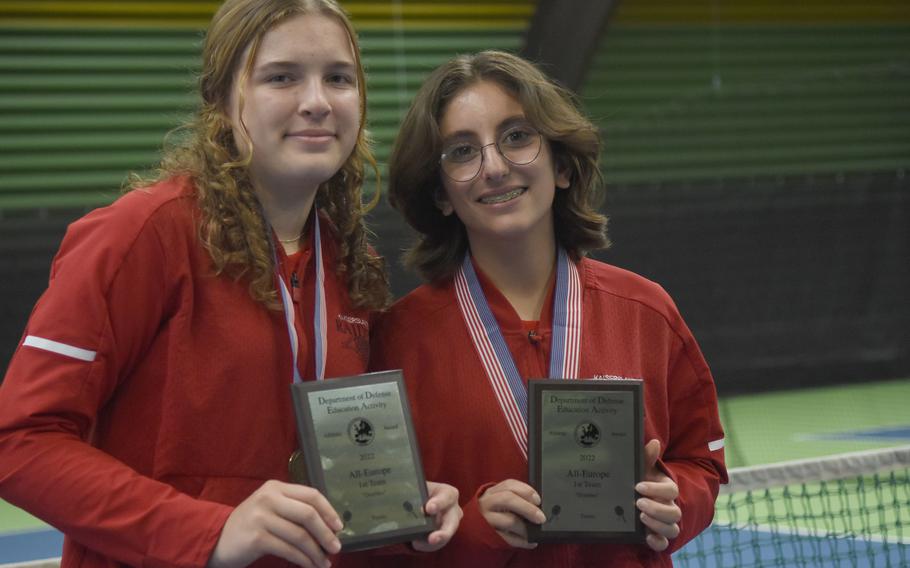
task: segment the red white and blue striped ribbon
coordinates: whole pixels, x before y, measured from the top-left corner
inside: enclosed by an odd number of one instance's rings
[[[314,222],[313,229],[314,239],[314,261],[316,269],[316,275],[314,307],[314,341],[316,380],[323,380],[325,376],[325,364],[327,353],[326,307],[324,287],[324,272],[318,211],[313,213]],[[292,354],[293,382],[298,383],[302,381],[298,365],[298,338],[295,325],[295,312],[292,297],[279,271],[276,252],[275,264],[280,293],[287,325]]]
[[[522,455],[527,459],[527,391],[496,320],[488,304],[470,258],[467,254],[455,278],[455,291],[462,314],[476,350],[510,429]],[[556,287],[554,292],[551,348],[549,378],[577,378],[579,360],[582,314],[581,284],[577,268],[562,248],[558,246]]]
[[[576,265],[568,259],[567,253],[560,247],[558,251],[556,287],[554,293],[551,350],[549,373],[551,378],[578,378],[578,371],[580,351],[582,312],[581,282]]]

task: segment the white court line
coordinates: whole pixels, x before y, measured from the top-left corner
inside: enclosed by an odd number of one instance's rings
[[[713,522],[711,527],[740,531],[757,532],[770,535],[786,535],[822,539],[834,539],[865,541],[881,544],[886,543],[890,544],[905,545],[910,544],[910,540],[902,538],[897,535],[891,536],[886,539],[883,535],[875,534],[876,535],[857,533],[833,533],[797,527],[784,527],[760,524],[735,524],[727,522]]]

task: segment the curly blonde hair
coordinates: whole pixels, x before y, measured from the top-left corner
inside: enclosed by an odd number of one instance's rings
[[[362,200],[365,162],[369,164],[379,178],[378,167],[370,149],[370,139],[365,129],[366,113],[365,77],[357,37],[347,13],[333,0],[226,0],[214,16],[205,37],[200,83],[201,105],[194,119],[177,129],[187,133],[182,142],[167,148],[154,180],[133,179],[131,189],[175,175],[188,175],[194,180],[201,215],[200,238],[211,256],[216,273],[248,280],[251,297],[271,308],[279,307],[274,278],[271,230],[264,217],[249,176],[250,155],[243,157],[233,133],[228,112],[236,71],[240,70],[237,81],[244,82],[249,75],[263,36],[281,22],[298,15],[317,14],[335,18],[347,30],[354,52],[361,109],[360,126],[354,150],[337,173],[318,188],[314,205],[329,217],[339,250],[336,272],[346,280],[351,301],[355,306],[378,310],[388,305],[390,296],[384,261],[369,248],[364,216],[379,200],[379,183],[373,200],[365,205]],[[247,48],[249,53],[244,62],[242,57]]]

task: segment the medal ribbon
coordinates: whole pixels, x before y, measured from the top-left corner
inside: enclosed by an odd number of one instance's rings
[[[460,269],[455,276],[455,290],[460,309],[478,355],[514,438],[523,456],[527,459],[527,391],[496,320],[488,304],[470,258],[467,253]],[[549,376],[553,378],[577,378],[579,358],[582,314],[580,278],[576,267],[562,247],[558,247],[556,283],[553,301],[553,318]]]
[[[314,259],[316,270],[316,275],[314,309],[314,331],[316,380],[323,380],[325,376],[325,364],[327,352],[326,309],[324,286],[324,272],[318,211],[314,211],[313,239]],[[295,326],[295,313],[293,301],[290,293],[279,270],[276,250],[275,259],[276,274],[287,325],[292,354],[293,382],[298,383],[302,381],[298,365],[298,338]]]

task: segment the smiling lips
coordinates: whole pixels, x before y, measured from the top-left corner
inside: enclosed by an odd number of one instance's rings
[[[286,136],[308,142],[325,142],[331,140],[335,136],[333,132],[323,129],[306,129],[304,130],[296,131],[288,133]]]
[[[520,187],[502,193],[498,193],[481,197],[477,201],[483,204],[498,204],[513,200],[526,192],[528,188]]]

